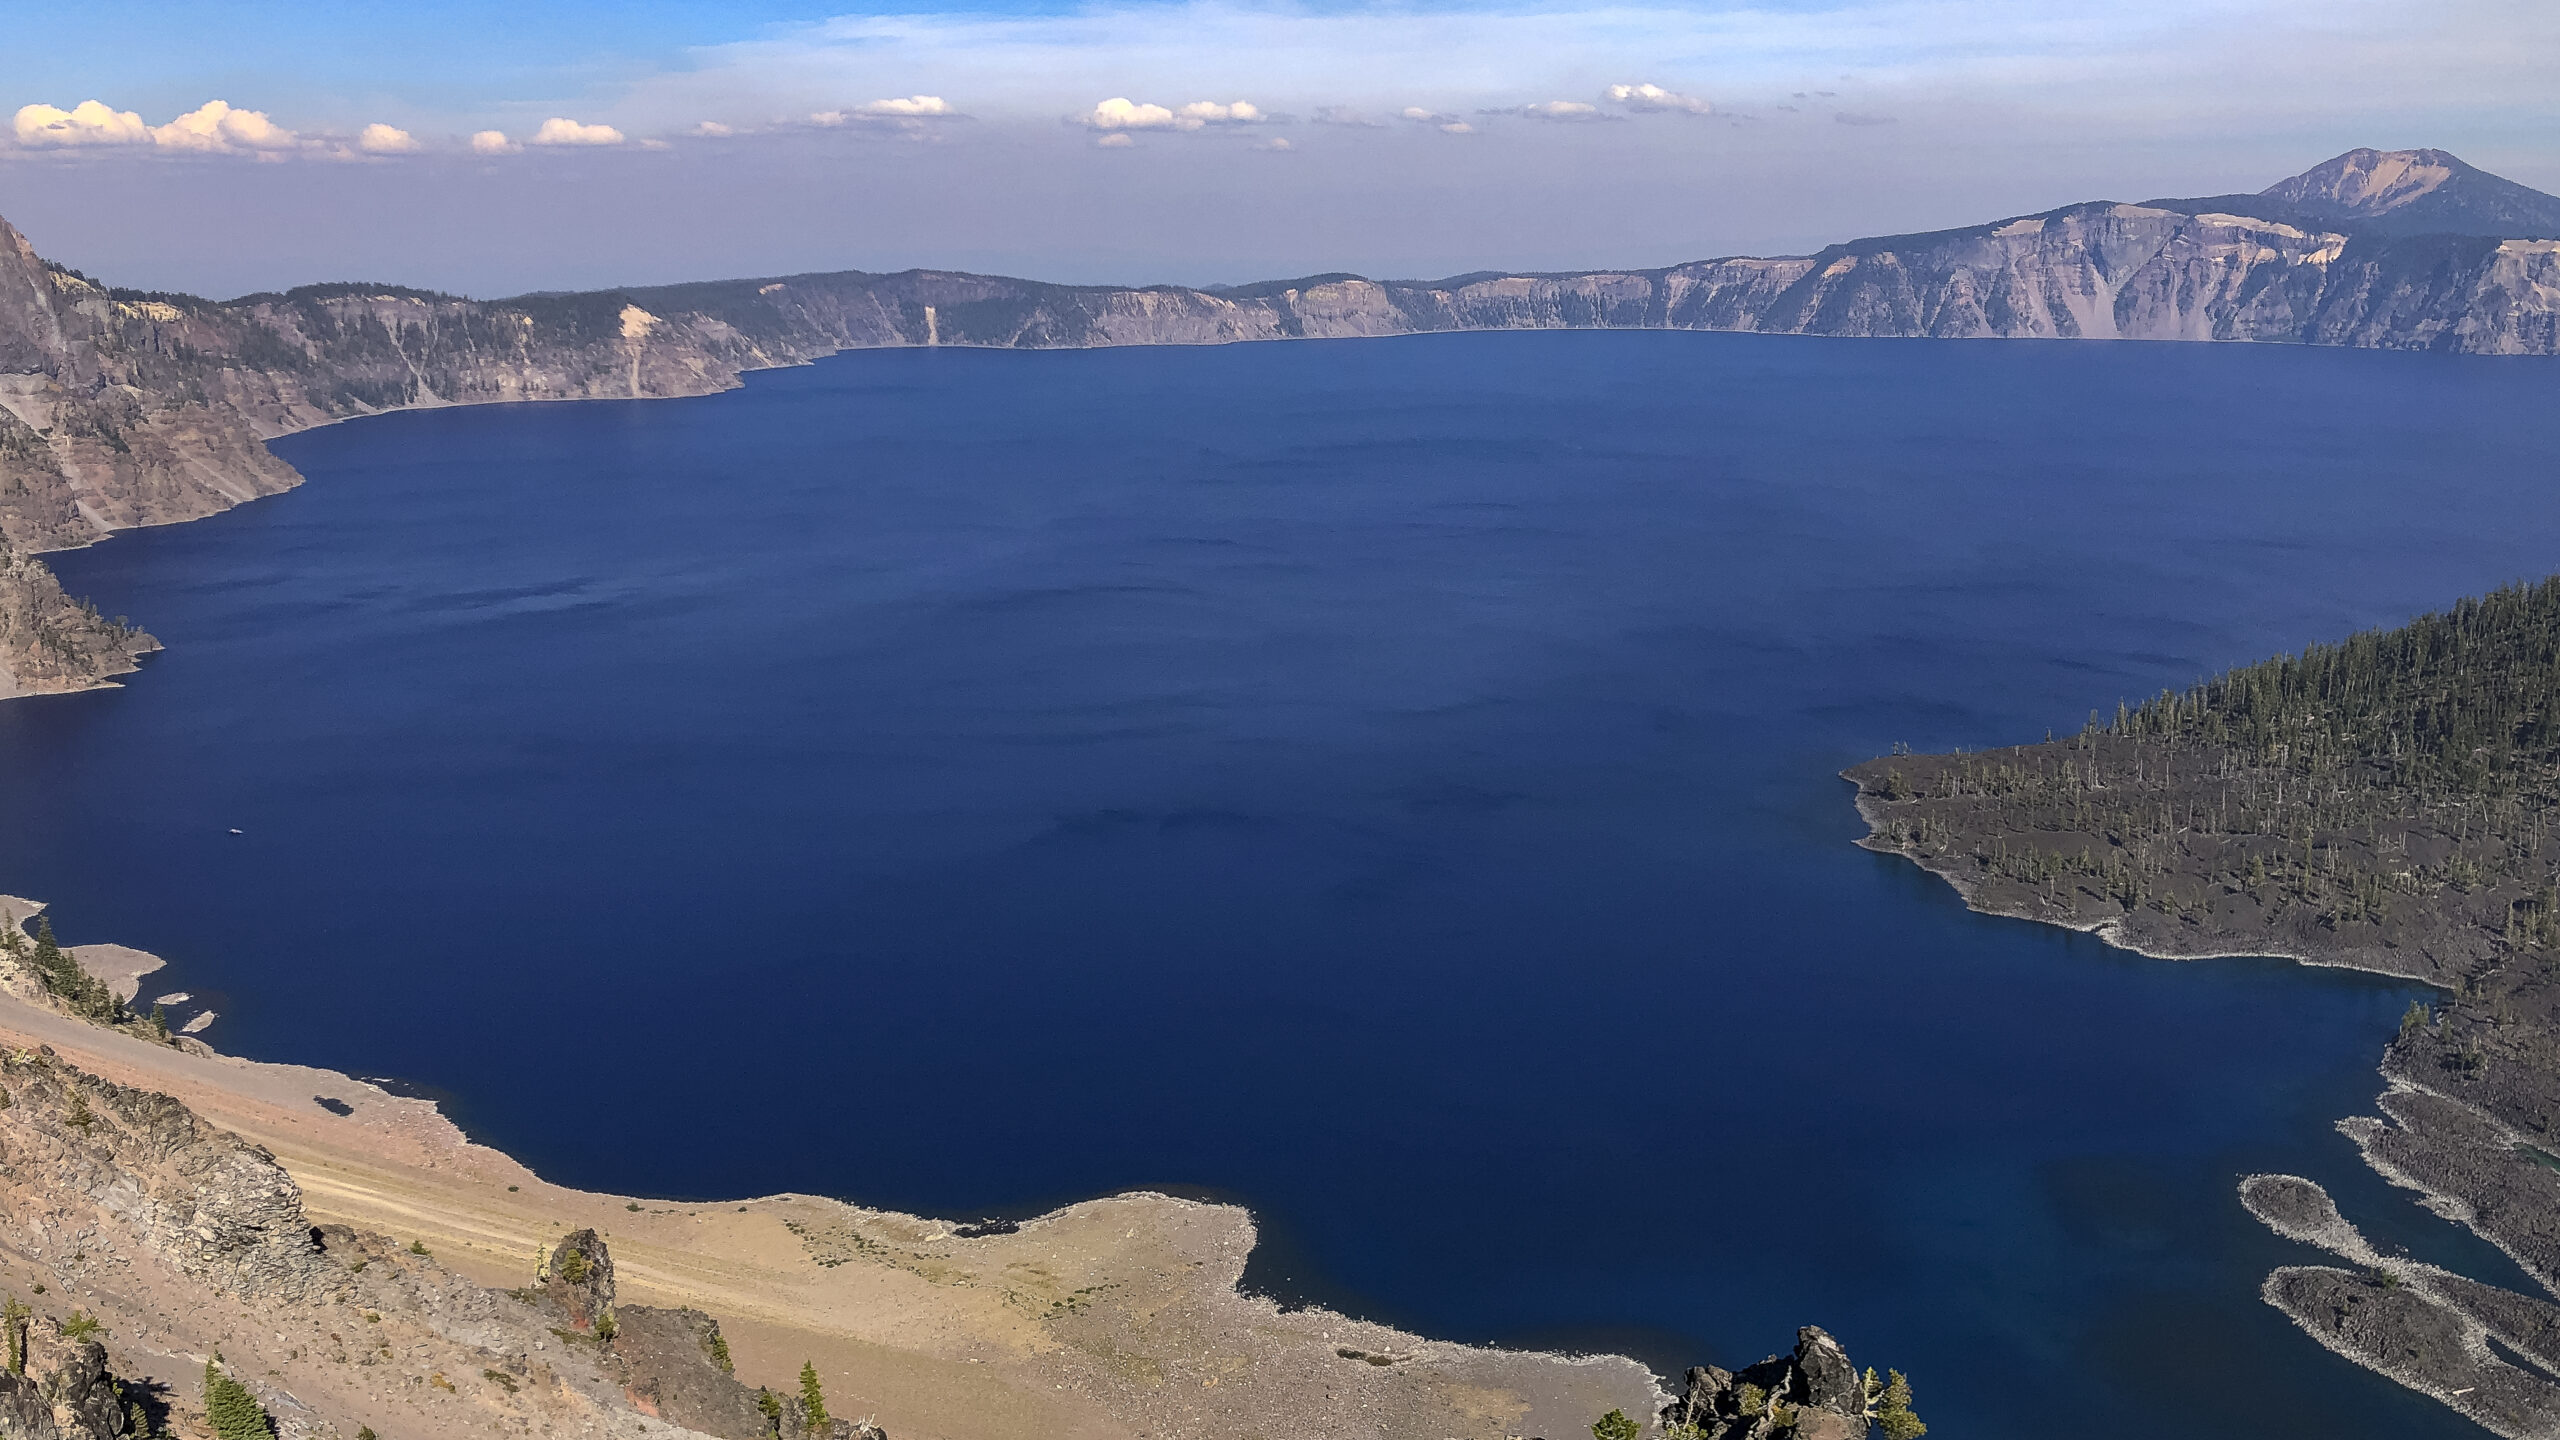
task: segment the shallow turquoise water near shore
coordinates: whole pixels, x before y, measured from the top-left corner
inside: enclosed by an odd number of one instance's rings
[[[2236,1176],[2276,1168],[2319,1177],[2376,1237],[2499,1279],[2505,1262],[2362,1170],[2330,1122],[2368,1108],[2406,986],[2258,960],[2172,965],[1964,909],[1935,879],[1862,850],[1840,767],[1886,749],[2032,740],[2102,705],[2552,568],[2560,434],[2551,364],[2244,347],[1823,342],[1647,333],[1495,335],[1152,352],[854,354],[699,401],[502,408],[383,417],[282,442],[311,484],[228,515],[59,557],[66,582],[170,641],[125,690],[0,706],[0,887],[54,900],[69,939],[119,939],[172,957],[167,986],[213,997],[226,1047],[437,1086],[473,1132],[566,1182],[701,1197],[789,1188],[969,1217],[1145,1185],[1250,1202],[1272,1234],[1254,1282],[1459,1339],[1630,1348],[1660,1366],[1754,1360],[1811,1320],[1914,1379],[1943,1435],[2468,1435],[2469,1424],[2319,1351],[2255,1298],[2267,1267],[2306,1258],[2240,1212]]]

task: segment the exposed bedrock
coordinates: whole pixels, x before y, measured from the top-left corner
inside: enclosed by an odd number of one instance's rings
[[[1792,1440],[1856,1440],[1869,1434],[1872,1422],[1882,1411],[1907,1409],[1908,1395],[1887,1403],[1883,1384],[1861,1377],[1838,1341],[1817,1326],[1800,1329],[1796,1348],[1790,1355],[1772,1356],[1734,1373],[1707,1365],[1688,1370],[1684,1393],[1660,1414],[1664,1431],[1703,1440],[1764,1440],[1783,1435]]]
[[[130,1399],[110,1367],[104,1346],[92,1339],[65,1340],[11,1318],[11,1369],[0,1370],[0,1435],[10,1440],[116,1440],[145,1433],[149,1415],[137,1399]]]

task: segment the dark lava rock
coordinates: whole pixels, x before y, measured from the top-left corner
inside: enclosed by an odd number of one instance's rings
[[[583,1332],[596,1331],[600,1322],[613,1321],[615,1288],[612,1264],[608,1250],[594,1229],[582,1229],[565,1236],[546,1258],[537,1276],[537,1287],[542,1299],[562,1314],[573,1329]]]
[[[1796,1385],[1793,1396],[1799,1403],[1841,1414],[1864,1414],[1864,1391],[1857,1372],[1839,1342],[1818,1327],[1802,1327],[1795,1353]]]
[[[2560,1307],[2548,1299],[2520,1294],[2455,1275],[2438,1274],[2430,1282],[2439,1295],[2482,1324],[2502,1342],[2560,1373]]]
[[[1857,1440],[1868,1432],[1863,1383],[1841,1345],[1819,1327],[1802,1327],[1793,1356],[1773,1356],[1735,1373],[1704,1365],[1687,1371],[1685,1393],[1661,1413],[1663,1428],[1684,1427],[1710,1440],[1769,1440],[1783,1433],[1791,1440]]]
[[[773,1428],[756,1403],[756,1391],[738,1381],[719,1361],[725,1350],[717,1322],[700,1310],[632,1306],[619,1308],[610,1349],[624,1369],[627,1392],[636,1406],[671,1423],[730,1440],[764,1440]]]
[[[2296,1238],[2323,1233],[2342,1233],[2345,1221],[2325,1189],[2310,1180],[2288,1175],[2261,1175],[2248,1178],[2241,1186],[2240,1194],[2247,1209],[2280,1233]]]
[[[2496,1432],[2509,1435],[2549,1434],[2560,1428],[2560,1387],[2496,1358],[2476,1355],[2465,1342],[2470,1332],[2463,1318],[2410,1286],[2390,1283],[2387,1278],[2320,1267],[2277,1270],[2268,1280],[2266,1298],[2333,1349],[2408,1386],[2432,1394]]]

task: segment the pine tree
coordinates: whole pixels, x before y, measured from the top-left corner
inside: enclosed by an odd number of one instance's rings
[[[821,1432],[828,1426],[830,1417],[826,1408],[819,1378],[812,1362],[805,1361],[800,1376],[801,1397],[806,1427],[812,1432]]]
[[[1590,1427],[1595,1440],[1637,1440],[1642,1427],[1619,1409],[1613,1409]]]
[[[1912,1410],[1912,1394],[1906,1377],[1899,1370],[1888,1371],[1886,1380],[1881,1385],[1871,1367],[1866,1374],[1864,1388],[1869,1418],[1876,1422],[1887,1440],[1918,1440],[1927,1433],[1927,1427]]]
[[[204,1397],[207,1419],[217,1440],[275,1440],[275,1435],[266,1413],[248,1389],[218,1369],[219,1354],[207,1361],[204,1382]]]
[[[0,1308],[0,1328],[6,1328],[7,1370],[16,1375],[24,1375],[27,1360],[28,1326],[33,1312],[12,1294]]]

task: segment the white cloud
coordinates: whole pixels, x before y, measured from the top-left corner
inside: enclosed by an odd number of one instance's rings
[[[1554,0],[1487,7],[1297,4],[1282,0],[1085,0],[1027,11],[892,5],[706,48],[625,91],[611,117],[636,133],[683,129],[701,114],[803,114],[853,94],[966,93],[980,118],[996,124],[1084,111],[1096,96],[1246,94],[1270,109],[1352,105],[1391,118],[1409,95],[1465,112],[1535,94],[1599,101],[1608,79],[1643,75],[1678,95],[1670,76],[1715,76],[1714,98],[1749,96],[1762,105],[1850,72],[1861,77],[1857,107],[1991,139],[2065,133],[2110,147],[2172,135],[2220,141],[2236,130],[2276,123],[2291,133],[2544,136],[2560,115],[2550,78],[2560,60],[2560,8],[2545,0],[2319,0],[2160,0],[2135,8],[2116,0],[1826,0],[1814,5],[1674,0]],[[2510,148],[2548,154],[2544,140],[2507,139]]]
[[[958,112],[940,96],[915,95],[910,97],[873,100],[855,108],[857,113],[865,116],[907,118],[953,117]]]
[[[824,129],[855,125],[892,131],[911,139],[925,139],[932,124],[963,118],[955,107],[940,96],[920,94],[901,98],[876,99],[848,109],[832,109],[807,115],[807,123]]]
[[[734,128],[726,124],[714,121],[702,121],[695,126],[692,133],[698,136],[716,138],[732,136],[737,133]]]
[[[1605,93],[1608,100],[1640,113],[1674,113],[1701,116],[1714,114],[1713,105],[1707,99],[1680,94],[1650,83],[1610,85]]]
[[[1177,114],[1181,120],[1197,122],[1202,125],[1247,124],[1265,123],[1271,118],[1251,103],[1239,101],[1227,104],[1201,101],[1184,105]]]
[[[1478,114],[1490,116],[1508,116],[1558,122],[1583,122],[1614,119],[1593,105],[1583,102],[1557,100],[1480,110]]]
[[[673,148],[669,141],[657,138],[646,138],[639,142],[641,149],[652,151],[665,151]]]
[[[471,150],[480,155],[499,155],[516,153],[522,149],[521,144],[512,140],[502,131],[491,129],[475,133],[470,140]]]
[[[1131,148],[1136,144],[1132,135],[1122,132],[1113,132],[1100,135],[1094,142],[1097,148]]]
[[[118,110],[92,99],[67,111],[45,104],[26,105],[17,112],[12,129],[20,143],[36,147],[145,146],[187,152],[228,154],[251,153],[275,159],[304,145],[301,136],[276,124],[265,112],[240,109],[215,99],[160,126],[148,126],[136,112]]]
[[[1262,124],[1276,119],[1249,102],[1225,102],[1195,101],[1174,109],[1151,103],[1134,102],[1124,96],[1103,100],[1083,114],[1069,117],[1070,123],[1105,132],[1142,131],[1196,131],[1212,126]]]
[[[1177,128],[1177,118],[1171,109],[1159,105],[1134,102],[1125,97],[1115,97],[1098,102],[1090,111],[1070,120],[1091,129],[1108,132],[1118,131],[1172,129]]]
[[[68,111],[46,104],[25,105],[15,114],[14,133],[20,144],[45,147],[144,145],[154,143],[151,131],[136,112],[116,111],[99,101],[87,99]]]
[[[299,136],[276,125],[265,112],[236,109],[222,100],[214,100],[152,131],[155,142],[164,148],[216,152],[227,152],[243,149],[262,152],[290,150],[299,144]]]
[[[1296,148],[1287,137],[1271,137],[1257,142],[1251,148],[1258,150],[1272,152],[1289,152]]]
[[[1384,122],[1372,119],[1355,107],[1343,105],[1325,105],[1314,108],[1312,115],[1313,123],[1358,128],[1381,128]]]
[[[623,144],[626,138],[623,132],[609,125],[599,124],[585,124],[563,117],[555,116],[545,120],[528,142],[533,145],[555,147],[610,146]]]
[[[406,131],[384,123],[374,123],[366,126],[358,137],[357,145],[364,153],[379,155],[399,154],[415,152],[420,147],[414,136]]]
[[[1445,133],[1463,135],[1474,133],[1474,127],[1456,114],[1432,111],[1421,107],[1408,107],[1400,112],[1400,118],[1413,123],[1430,125]]]

